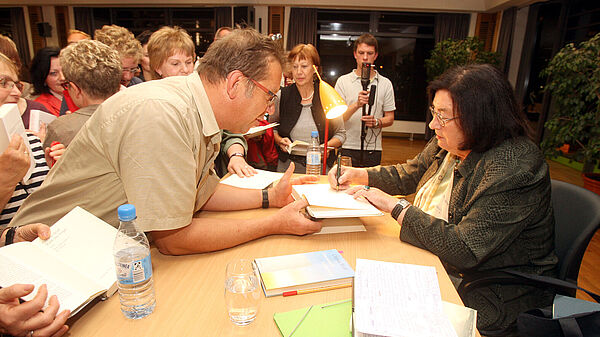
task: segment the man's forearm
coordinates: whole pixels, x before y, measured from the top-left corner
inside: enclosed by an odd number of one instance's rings
[[[262,190],[246,189],[238,188],[223,184],[218,184],[216,190],[204,205],[203,204],[202,210],[215,211],[221,211],[238,210],[260,208],[262,204]]]
[[[187,226],[176,230],[158,231],[152,232],[152,236],[157,247],[162,254],[171,255],[182,255],[215,251],[228,248],[256,239],[272,234],[276,234],[274,216],[258,219],[234,219],[212,218],[193,218],[191,223]]]

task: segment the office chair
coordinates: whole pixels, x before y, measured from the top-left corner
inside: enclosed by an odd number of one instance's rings
[[[589,242],[600,225],[600,196],[590,191],[575,185],[552,179],[551,184],[553,205],[555,221],[555,252],[558,258],[558,276],[551,284],[544,280],[531,279],[526,276],[516,275],[511,271],[505,272],[484,273],[472,280],[464,280],[460,285],[458,291],[461,296],[476,288],[497,284],[526,284],[546,289],[551,288],[557,293],[575,297],[577,281],[582,258]],[[515,331],[516,325],[507,329],[494,331],[479,331],[483,336],[502,336],[507,333]],[[600,297],[591,295],[599,303]]]

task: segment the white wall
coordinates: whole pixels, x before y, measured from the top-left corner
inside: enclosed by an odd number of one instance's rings
[[[508,75],[508,79],[514,89],[516,85],[519,68],[524,41],[526,30],[529,8],[530,7],[525,7],[517,10],[514,29],[513,34],[513,41],[511,51],[509,70]]]

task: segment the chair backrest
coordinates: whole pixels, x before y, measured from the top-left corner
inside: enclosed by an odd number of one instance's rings
[[[551,180],[552,194],[552,199],[555,221],[555,247],[556,253],[559,259],[559,278],[565,280],[576,282],[578,277],[579,270],[582,259],[589,242],[596,231],[600,226],[600,196],[590,191],[578,186],[568,183],[556,180]]]

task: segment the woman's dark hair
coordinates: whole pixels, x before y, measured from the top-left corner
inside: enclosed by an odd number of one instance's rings
[[[144,30],[144,31],[137,35],[136,38],[140,43],[143,47],[146,44],[148,44],[150,38],[153,32],[149,30]]]
[[[484,152],[500,144],[507,139],[522,136],[531,137],[530,127],[515,98],[512,87],[499,70],[488,64],[471,65],[455,67],[448,70],[430,83],[427,89],[430,106],[437,90],[448,90],[452,99],[454,111],[454,116],[457,116],[464,135],[464,141],[459,150],[470,150],[474,152]]]
[[[50,66],[51,58],[54,57],[58,58],[60,53],[60,49],[56,47],[46,47],[39,50],[38,51],[32,61],[30,68],[31,79],[34,89],[33,94],[38,95],[44,93],[49,93],[49,89],[45,83],[45,82],[50,70]]]

